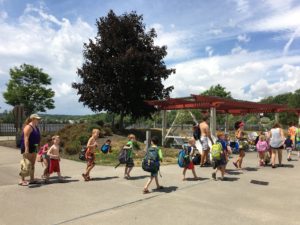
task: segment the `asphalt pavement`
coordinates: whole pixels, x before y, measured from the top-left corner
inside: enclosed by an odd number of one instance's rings
[[[254,224],[265,225],[300,225],[300,210],[300,166],[297,156],[293,154],[294,160],[288,163],[284,157],[283,162],[286,166],[274,169],[270,167],[259,167],[256,152],[247,153],[244,162],[245,170],[237,170],[232,166],[232,158],[228,165],[227,181],[211,180],[212,167],[204,168],[196,167],[197,174],[201,179],[196,181],[192,180],[182,181],[182,170],[177,165],[161,166],[162,179],[159,177],[160,182],[165,188],[159,191],[153,190],[148,194],[141,193],[149,175],[139,167],[135,167],[131,174],[133,179],[129,180],[123,179],[124,167],[115,168],[107,166],[96,166],[91,173],[93,180],[88,182],[84,182],[81,175],[85,168],[84,163],[67,160],[61,160],[61,168],[62,174],[65,178],[65,183],[59,183],[54,175],[49,184],[40,184],[24,187],[17,185],[18,181],[19,163],[21,156],[18,150],[0,146],[0,225],[46,225],[50,224],[103,225],[137,225],[170,224],[175,225],[214,224],[234,225],[241,224],[250,225]],[[36,177],[40,177],[43,169],[41,164],[37,163]],[[187,177],[192,177],[191,171],[187,171]],[[150,188],[155,188],[154,182]]]

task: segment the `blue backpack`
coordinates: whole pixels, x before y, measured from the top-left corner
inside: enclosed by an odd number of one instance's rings
[[[182,150],[181,149],[178,155],[178,163],[179,167],[183,168],[187,167],[190,163],[190,161],[189,148],[191,147],[185,146],[184,147]]]
[[[107,154],[109,151],[111,147],[109,144],[103,144],[101,148],[102,153]]]
[[[152,147],[150,147],[147,151],[147,152],[142,162],[142,167],[144,171],[152,173],[155,173],[159,171],[160,164],[159,161],[158,148]]]

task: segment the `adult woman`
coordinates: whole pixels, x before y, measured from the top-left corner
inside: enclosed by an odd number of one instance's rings
[[[21,142],[21,154],[23,154],[23,157],[28,159],[31,163],[32,165],[32,169],[30,172],[30,182],[28,183],[37,183],[34,179],[34,172],[35,168],[34,167],[36,159],[36,156],[40,142],[41,137],[40,132],[38,126],[38,124],[41,118],[36,114],[32,114],[25,122],[22,135]],[[23,186],[27,186],[28,182],[22,177],[22,181],[19,184]]]
[[[270,144],[272,152],[272,161],[271,159],[272,164],[272,168],[275,168],[275,159],[278,152],[278,156],[279,166],[282,166],[281,161],[282,163],[282,151],[284,143],[285,138],[284,135],[283,130],[280,125],[279,123],[275,123],[273,127],[270,131]]]
[[[241,169],[242,167],[243,158],[245,157],[245,146],[244,141],[245,143],[244,137],[244,133],[243,131],[244,127],[244,123],[240,121],[239,121],[235,123],[235,130],[236,128],[235,136],[239,144],[239,155],[236,161],[237,162],[233,162],[234,166],[237,168]]]

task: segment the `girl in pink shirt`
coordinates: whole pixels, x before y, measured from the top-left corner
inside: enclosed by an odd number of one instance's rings
[[[269,146],[264,135],[260,135],[259,140],[256,145],[257,151],[259,155],[259,165],[261,166],[265,166],[264,160],[265,156],[265,154],[267,151],[269,147]]]

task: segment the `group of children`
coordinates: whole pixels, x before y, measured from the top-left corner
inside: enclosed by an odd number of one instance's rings
[[[95,164],[95,152],[98,146],[98,140],[100,131],[97,129],[93,129],[92,134],[92,135],[89,139],[87,145],[87,149],[85,154],[85,158],[87,163],[86,171],[82,175],[84,181],[89,181],[91,180],[90,173],[93,168],[94,168]],[[128,140],[127,144],[122,148],[126,150],[126,152],[127,156],[124,171],[124,177],[125,179],[129,179],[131,178],[130,174],[134,166],[133,155],[133,151],[136,145],[136,139],[135,135],[131,134],[129,135],[128,136]],[[159,185],[158,176],[157,178],[158,171],[154,172],[152,172],[149,179],[145,185],[143,191],[144,194],[149,193],[149,189],[148,189],[154,178],[157,188],[158,189],[163,189],[163,186]],[[158,158],[157,157],[157,162],[161,162],[163,158],[162,152],[160,148],[158,147],[159,141],[159,140],[155,135],[151,140],[151,145],[150,147],[156,150]],[[108,145],[110,150],[111,141],[107,139],[105,143],[102,147],[102,149],[104,145]],[[111,152],[111,150],[108,151]]]
[[[44,179],[45,183],[49,183],[49,178],[52,173],[56,172],[58,176],[58,181],[63,183],[63,179],[61,175],[60,168],[60,153],[59,155],[60,149],[60,137],[56,135],[52,137],[47,139],[47,143],[41,147],[40,151],[38,153],[37,160],[38,162],[42,162],[43,166],[45,167],[43,172],[42,179]]]
[[[59,150],[60,140],[59,136],[56,135],[51,138],[49,138],[46,144],[41,149],[38,154],[38,161],[42,162],[45,167],[42,177],[47,184],[50,174],[56,172],[58,176],[59,181],[63,181],[60,170],[60,161]],[[211,149],[213,169],[212,178],[216,181],[218,170],[221,174],[220,180],[226,179],[224,176],[226,172],[226,166],[229,160],[229,156],[232,152],[230,146],[228,138],[223,132],[219,131],[217,134],[217,141],[212,145]],[[95,153],[98,147],[98,140],[100,132],[98,129],[93,129],[92,134],[87,143],[85,157],[87,165],[85,172],[81,174],[85,182],[91,180],[90,173],[95,165]],[[134,166],[133,153],[136,143],[136,139],[135,135],[131,134],[128,137],[128,143],[122,148],[126,149],[127,158],[124,170],[124,179],[130,179],[130,174]],[[265,166],[266,162],[266,155],[269,154],[270,148],[266,135],[262,132],[259,136],[256,146],[259,158],[259,166]],[[198,179],[195,169],[193,159],[197,153],[197,149],[195,145],[195,139],[193,138],[188,141],[187,148],[187,154],[190,159],[188,164],[183,169],[183,180],[186,180],[186,171],[191,169],[194,179]],[[149,193],[149,186],[154,179],[158,190],[164,188],[159,185],[158,176],[157,177],[159,170],[154,172],[151,172],[150,177],[143,189],[143,193]],[[295,141],[289,135],[283,144],[288,153],[287,161],[291,161],[291,153],[294,148],[295,150]],[[163,158],[162,151],[158,146],[159,142],[158,138],[154,136],[151,140],[151,144],[150,148],[157,150],[157,162],[160,163]],[[109,152],[111,152],[111,141],[107,139],[103,146],[108,148]]]

